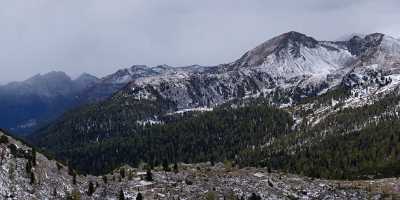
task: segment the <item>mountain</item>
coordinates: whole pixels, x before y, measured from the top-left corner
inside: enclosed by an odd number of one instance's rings
[[[145,65],[135,65],[129,68],[121,69],[114,73],[106,76],[100,79],[98,83],[91,87],[83,93],[80,97],[83,101],[88,102],[92,102],[101,101],[106,99],[122,88],[131,81],[142,78],[159,76],[161,75],[168,76],[175,73],[188,73],[198,71],[202,71],[205,67],[200,66],[196,65],[183,67],[173,67],[166,65],[161,65],[153,67],[149,67]]]
[[[77,79],[73,80],[63,72],[58,72],[54,71],[43,75],[39,74],[21,82],[13,82],[6,85],[0,86],[0,112],[8,114],[0,116],[0,127],[4,128],[16,133],[25,134],[29,134],[30,133],[41,124],[45,123],[52,119],[54,119],[60,115],[66,110],[80,104],[76,97],[81,92],[92,86],[98,81],[96,77],[86,74],[84,74]]]
[[[76,86],[81,91],[92,87],[100,82],[100,80],[96,77],[92,75],[87,73],[84,73],[79,76],[79,77],[74,80],[74,83]]]
[[[347,43],[331,42],[319,42],[312,38],[297,32],[290,32],[274,38],[249,51],[236,61],[231,63],[207,68],[201,72],[169,74],[138,78],[131,82],[129,87],[119,93],[138,99],[145,93],[150,96],[159,95],[174,102],[177,109],[188,109],[198,107],[211,107],[233,99],[254,96],[270,96],[271,100],[279,104],[292,102],[308,96],[313,96],[322,91],[340,83],[340,79],[351,67],[356,60],[356,56],[350,52]],[[282,93],[288,98],[277,99],[272,97]]]
[[[208,67],[171,68],[163,67],[157,70],[147,67],[137,67],[133,70],[122,70],[116,78],[110,78],[111,82],[126,80],[125,84],[108,99],[70,111],[53,123],[38,131],[31,139],[35,144],[52,153],[57,157],[70,162],[74,167],[85,172],[100,173],[111,170],[106,167],[124,164],[138,165],[141,161],[156,165],[164,161],[171,162],[187,161],[193,162],[233,160],[238,166],[261,166],[303,174],[315,177],[355,179],[369,177],[387,177],[399,174],[397,166],[399,147],[393,143],[398,140],[394,130],[383,129],[398,120],[397,107],[398,103],[400,42],[392,37],[377,33],[363,37],[355,36],[346,41],[321,41],[297,32],[289,32],[273,38],[247,52],[239,59],[231,63]],[[347,145],[338,149],[342,143]]]
[[[144,199],[151,199],[155,198],[162,199],[201,199],[205,198],[246,199],[256,198],[271,199],[308,199],[312,198],[325,199],[365,199],[369,198],[378,199],[383,197],[398,198],[395,193],[400,184],[395,178],[370,181],[338,181],[319,179],[311,179],[306,177],[275,171],[265,168],[253,168],[239,169],[232,166],[229,162],[212,164],[208,163],[189,164],[177,163],[172,166],[164,165],[163,169],[158,166],[151,170],[146,166],[135,168],[125,165],[121,166],[102,176],[82,175],[78,174],[71,168],[37,151],[28,145],[6,134],[0,130],[0,198],[5,199],[84,199],[92,200],[101,199],[134,199],[141,195]]]

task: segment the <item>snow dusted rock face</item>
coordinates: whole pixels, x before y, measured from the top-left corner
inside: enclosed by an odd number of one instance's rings
[[[372,87],[377,88],[385,86],[391,83],[391,78],[387,76],[385,76],[383,70],[378,68],[378,64],[373,64],[375,65],[360,67],[354,68],[353,70],[349,72],[343,80],[343,83],[346,87],[353,88]]]
[[[197,65],[182,67],[173,67],[166,65],[161,65],[153,67],[149,67],[145,65],[135,65],[129,68],[119,70],[116,72],[101,79],[98,84],[95,85],[87,90],[81,95],[81,99],[87,102],[100,101],[112,96],[112,94],[123,88],[129,83],[136,80],[141,80],[145,79],[149,82],[156,81],[162,77],[167,77],[180,72],[181,73],[200,72],[205,68]]]
[[[0,144],[0,199],[13,199],[17,200],[28,199],[48,199],[52,198],[56,199],[65,198],[68,192],[72,191],[74,187],[72,183],[72,176],[68,175],[67,169],[64,165],[48,159],[40,153],[36,153],[34,161],[32,161],[32,149],[20,142],[6,135],[0,131],[0,138],[2,138]]]
[[[283,77],[288,78],[305,75],[309,75],[324,76],[348,65],[354,58],[350,53],[345,46],[336,44],[332,42],[319,42],[312,38],[297,32],[289,32],[274,38],[264,43],[252,50],[248,52],[241,58],[235,64],[241,67],[255,67],[268,72],[274,77]]]
[[[214,107],[233,99],[262,96],[270,97],[272,102],[278,104],[288,104],[299,99],[316,95],[322,91],[340,83],[342,73],[334,73],[347,67],[357,59],[348,50],[346,45],[332,42],[320,42],[312,38],[297,32],[290,32],[274,38],[249,51],[238,60],[232,63],[206,68],[202,70],[185,70],[181,68],[153,76],[144,76],[133,80],[127,90],[137,89],[138,87],[147,88],[148,92],[161,97],[172,100],[176,105],[176,109],[187,109],[199,107]],[[130,90],[130,96],[139,100],[142,92],[136,94]]]
[[[125,90],[130,90],[134,89],[142,92],[136,94],[131,91],[128,96],[138,99],[142,96],[144,90],[138,90],[139,87],[144,88],[148,93],[173,101],[176,105],[177,110],[201,107],[214,107],[233,99],[263,96],[268,98],[274,104],[287,106],[307,97],[316,96],[324,93],[334,87],[342,84],[350,86],[365,86],[368,81],[379,87],[389,84],[390,80],[387,76],[400,73],[398,69],[400,65],[400,44],[398,40],[379,33],[368,35],[363,38],[356,36],[347,41],[341,42],[318,41],[313,38],[297,32],[289,32],[271,39],[244,54],[241,58],[234,62],[217,66],[204,68],[200,70],[185,70],[181,68],[171,69],[166,73],[162,73],[152,76],[143,76],[133,80]]]
[[[378,33],[367,35],[364,39],[357,36],[354,37],[348,41],[349,50],[350,50],[352,54],[358,56],[358,60],[355,66],[368,66],[376,64],[378,65],[378,67],[388,72],[395,73],[399,73],[400,63],[400,41],[394,38]]]

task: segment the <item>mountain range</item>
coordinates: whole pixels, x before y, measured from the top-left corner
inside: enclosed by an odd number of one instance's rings
[[[52,72],[48,74],[35,76],[23,82],[13,83],[0,87],[0,94],[4,103],[0,111],[15,114],[2,120],[2,127],[17,133],[30,133],[41,125],[57,118],[62,113],[70,109],[86,104],[105,100],[118,91],[121,95],[128,95],[132,98],[139,99],[144,95],[150,97],[159,95],[173,103],[171,111],[184,110],[205,107],[213,107],[234,99],[262,96],[269,98],[270,102],[279,105],[289,105],[306,97],[315,96],[343,83],[343,79],[354,71],[363,71],[358,73],[365,74],[366,68],[374,68],[373,71],[381,71],[385,73],[395,74],[399,64],[399,40],[378,33],[368,35],[363,38],[356,35],[345,41],[318,41],[313,38],[297,32],[289,32],[276,37],[247,52],[239,59],[231,63],[207,67],[200,66],[174,67],[163,65],[152,67],[137,65],[122,70],[99,79],[86,73],[74,81],[62,72]],[[61,106],[52,108],[60,102]],[[346,77],[348,81],[355,78]],[[41,107],[40,112],[34,109]],[[30,103],[22,102],[28,99]]]
[[[191,65],[183,67],[134,65],[101,78],[85,74],[73,80],[62,72],[52,72],[42,75],[37,75],[25,81],[0,86],[0,111],[5,114],[0,119],[0,126],[24,137],[26,141],[49,156],[61,161],[50,164],[65,167],[61,162],[71,167],[68,174],[61,169],[61,179],[70,180],[75,173],[98,175],[112,173],[123,166],[136,170],[145,165],[149,170],[161,166],[166,170],[170,164],[183,163],[210,163],[209,172],[214,170],[214,164],[220,162],[238,168],[255,167],[317,178],[334,179],[371,179],[397,177],[400,173],[400,136],[398,131],[400,127],[400,40],[380,33],[375,33],[362,36],[354,35],[343,41],[320,41],[304,34],[292,31],[275,37],[250,50],[233,62],[214,66]],[[82,194],[82,186],[100,177],[82,177],[78,186],[64,185],[65,190],[74,189]],[[40,154],[41,162],[50,163],[47,157]],[[29,163],[30,156],[23,156],[26,160],[16,162]],[[53,177],[56,168],[47,167]],[[45,185],[39,190],[47,190],[51,186]],[[271,189],[272,175],[267,181]],[[161,182],[165,182],[163,175],[158,175]],[[31,149],[23,145],[26,154]],[[0,143],[3,148],[15,149]],[[22,145],[10,137],[11,142]],[[60,179],[50,177],[55,183]],[[302,193],[305,199],[310,195]],[[283,195],[280,191],[275,195]]]
[[[13,82],[6,85],[0,86],[0,112],[7,113],[0,116],[0,126],[3,128],[19,134],[29,134],[37,127],[50,121],[60,116],[64,111],[73,107],[79,104],[79,99],[77,98],[80,93],[98,82],[97,78],[88,74],[83,74],[74,80],[73,80],[63,72],[58,72],[54,71],[43,75],[39,74],[21,82]]]
[[[379,33],[369,34],[364,37],[354,36],[345,41],[319,41],[309,36],[296,32],[288,32],[273,38],[245,53],[242,57],[230,63],[213,66],[172,67],[164,65],[154,67],[134,66],[105,77],[88,89],[81,98],[86,104],[69,111],[53,122],[39,129],[28,138],[31,142],[70,164],[82,172],[100,174],[126,163],[134,166],[144,162],[156,165],[165,162],[195,162],[232,160],[241,166],[267,166],[316,177],[335,178],[360,178],[368,176],[385,177],[398,173],[399,146],[392,143],[398,139],[398,134],[381,128],[390,123],[396,126],[398,98],[400,55],[400,42],[392,37]],[[346,148],[336,149],[338,145],[327,148],[321,145],[328,140],[340,143],[352,141]],[[330,162],[334,158],[341,158],[335,165]],[[370,148],[381,149],[371,155]]]

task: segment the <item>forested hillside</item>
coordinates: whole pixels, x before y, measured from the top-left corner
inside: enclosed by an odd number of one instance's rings
[[[304,121],[299,130],[288,136],[279,137],[268,147],[264,146],[249,150],[243,151],[241,156],[239,156],[238,163],[244,166],[251,165],[266,166],[314,177],[319,177],[339,179],[355,179],[371,177],[390,177],[400,174],[400,139],[399,106],[400,98],[397,92],[394,92],[377,102],[373,104],[355,108],[341,108],[322,119],[314,126],[304,125],[308,123]],[[327,95],[332,97],[339,92],[334,92]],[[340,94],[337,98],[342,98]]]
[[[86,144],[77,138],[71,138],[76,143],[70,143],[59,137],[43,138],[40,142],[48,151],[52,152],[58,157],[66,160],[80,171],[90,173],[103,173],[125,164],[136,166],[142,161],[154,166],[164,163],[185,162],[190,163],[210,161],[223,161],[227,159],[233,159],[242,149],[250,148],[254,145],[262,145],[271,138],[281,135],[288,134],[293,123],[290,115],[284,111],[266,106],[251,106],[237,109],[218,109],[212,112],[200,113],[186,113],[169,121],[165,124],[149,126],[138,126],[135,132],[107,138]]]

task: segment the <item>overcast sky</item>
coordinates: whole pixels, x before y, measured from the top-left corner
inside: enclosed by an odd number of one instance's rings
[[[333,40],[351,33],[364,33],[381,32],[400,37],[400,0],[280,0],[276,1],[262,0],[0,0],[0,83],[25,79],[35,74],[56,70],[62,70],[73,76],[86,72],[99,76],[114,72],[118,69],[128,67],[134,64],[146,64],[151,66],[161,64],[179,66],[195,64],[212,65],[233,61],[246,51],[276,35],[293,30],[305,33],[318,39]]]

